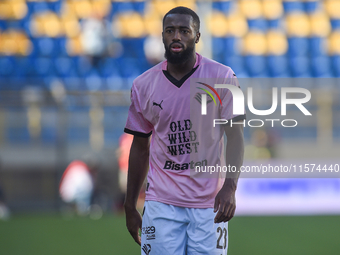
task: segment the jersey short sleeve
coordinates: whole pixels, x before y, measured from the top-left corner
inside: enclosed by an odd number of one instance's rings
[[[131,91],[131,104],[129,109],[128,116],[124,132],[134,135],[142,137],[149,137],[152,133],[153,127],[151,123],[144,118],[143,110],[141,106],[141,103],[139,94],[137,89],[133,84]]]

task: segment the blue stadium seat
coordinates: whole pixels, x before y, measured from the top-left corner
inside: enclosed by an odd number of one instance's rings
[[[303,1],[283,1],[283,6],[285,13],[298,12],[304,12],[305,8],[304,10],[304,6],[302,2]]]
[[[7,21],[5,20],[0,19],[0,30],[2,30],[2,31],[7,29]]]
[[[34,59],[33,64],[35,71],[35,72],[38,77],[42,77],[53,76],[55,75],[55,71],[53,62],[51,58],[43,57],[37,57],[39,58]]]
[[[63,2],[64,1],[60,0],[58,1],[48,2],[49,9],[52,10],[52,11],[57,13],[60,14]]]
[[[213,37],[212,40],[212,49],[213,59],[221,63],[226,63],[226,59],[227,59],[234,56],[239,56],[240,54],[237,47],[238,43],[238,38],[232,37]]]
[[[43,126],[41,130],[41,139],[43,143],[48,144],[54,144],[57,140],[57,131],[56,127],[45,127]]]
[[[332,73],[330,60],[328,56],[319,56],[315,57],[312,57],[311,60],[311,65],[312,73],[314,77],[332,77]]]
[[[315,0],[313,1],[312,1],[308,0],[310,1],[305,1],[303,2],[305,11],[308,13],[312,13],[318,10],[320,10],[320,1]]]
[[[146,1],[136,1],[132,3],[133,5],[133,7],[135,11],[141,13],[139,14],[144,14],[145,9]]]
[[[89,127],[69,127],[67,130],[67,139],[69,143],[81,143],[88,142],[89,140]]]
[[[50,9],[48,3],[44,1],[40,1],[36,2],[33,2],[32,7],[32,12],[34,13],[38,13],[50,11]]]
[[[26,1],[27,8],[27,12],[26,16],[30,18],[31,18],[32,14],[34,14],[35,10],[34,11],[35,2],[30,1]]]
[[[340,19],[331,19],[331,22],[332,30],[339,30],[340,28]]]
[[[220,62],[230,67],[231,67],[234,72],[237,76],[238,77],[243,77],[246,75],[246,71],[244,65],[244,58],[240,56],[232,56],[228,57],[227,55],[224,62]]]
[[[250,56],[245,56],[245,63],[246,69],[250,77],[265,77],[267,76],[266,69],[266,64],[265,57],[263,56],[258,56],[248,55]]]
[[[252,30],[259,30],[264,32],[268,29],[268,25],[266,20],[262,18],[257,18],[259,19],[249,19],[247,20],[249,29]]]
[[[218,62],[222,63],[224,62],[225,50],[225,38],[217,37],[212,37],[212,58]]]
[[[79,56],[81,57],[75,57],[76,68],[79,76],[83,77],[92,69],[92,65],[90,59],[84,56]]]
[[[122,77],[116,74],[112,74],[112,75],[106,78],[106,86],[108,90],[116,91],[121,90],[124,88],[125,81],[124,81]]]
[[[86,90],[86,88],[84,84],[84,80],[81,78],[74,76],[76,77],[66,77],[62,79],[65,86],[65,89],[69,91],[75,91]]]
[[[0,56],[0,77],[8,77],[12,75],[14,71],[15,66],[15,62],[14,57],[10,56]]]
[[[6,23],[6,31],[7,29],[22,30],[22,25],[20,20],[7,20]]]
[[[32,64],[33,59],[32,59],[25,57],[15,57],[15,68],[13,74],[13,76],[18,77],[27,78],[33,76],[34,72],[34,68]]]
[[[230,12],[232,4],[232,1],[213,1],[212,6],[213,9],[219,11],[220,11],[226,14]]]
[[[325,38],[317,37],[311,37],[309,40],[309,44],[310,54],[313,56],[324,56],[326,55]]]
[[[117,61],[115,59],[111,58],[104,58],[100,61],[99,65],[99,69],[98,70],[101,77],[106,78],[114,74],[118,75],[119,74],[118,65]]]
[[[122,44],[124,49],[123,56],[124,57],[128,58],[132,58],[145,59],[144,46],[144,44],[145,38],[122,38],[121,41]]]
[[[41,38],[37,38],[33,40],[33,46],[37,48],[39,56],[48,57],[52,57],[57,55],[58,53],[56,48],[55,41],[51,38],[47,37],[43,37]]]
[[[87,90],[91,91],[95,91],[102,90],[104,86],[104,84],[103,80],[95,69],[92,69],[91,72],[86,75],[85,79],[85,83]]]
[[[239,42],[239,39],[235,37],[226,37],[224,40],[224,45],[221,50],[224,52],[225,56],[239,56],[240,54],[238,46]]]
[[[333,72],[334,76],[340,78],[340,55],[336,55],[331,57],[332,67]]]
[[[135,58],[122,58],[119,60],[120,66],[119,64],[120,72],[120,73],[123,78],[127,78],[136,77],[141,74],[140,60]]]
[[[290,72],[292,77],[311,77],[309,57],[297,56],[295,57],[290,57],[289,60]]]
[[[270,19],[272,20],[267,20],[268,29],[278,29],[278,31],[281,27],[282,20],[280,19]]]
[[[308,53],[309,48],[308,45],[308,38],[302,37],[292,37],[288,38],[288,52],[289,56],[293,57],[298,56],[306,56]]]
[[[66,50],[67,39],[65,37],[61,37],[59,38],[55,38],[53,39],[56,46],[57,55],[60,56],[68,56],[67,49]]]
[[[77,76],[76,67],[75,69],[75,64],[72,58],[68,57],[59,57],[54,60],[55,71],[56,69],[56,74],[60,77],[72,77]]]
[[[30,142],[30,138],[29,131],[27,127],[9,127],[11,128],[7,128],[5,137],[9,140],[7,141],[14,144],[17,143],[26,143]]]
[[[267,56],[267,68],[271,77],[287,77],[289,76],[288,63],[287,58],[284,56],[277,56],[273,55],[271,56]]]
[[[125,1],[123,2],[114,2],[116,1],[112,2],[111,15],[116,15],[120,13],[134,11],[134,4],[133,6],[132,2]]]

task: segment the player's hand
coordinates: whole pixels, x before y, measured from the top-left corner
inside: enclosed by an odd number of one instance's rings
[[[142,218],[139,212],[138,212],[136,208],[130,209],[129,209],[125,207],[126,219],[126,225],[128,230],[135,241],[137,243],[140,245],[141,245],[141,238],[139,235],[139,229],[143,228],[142,227]]]
[[[234,190],[229,187],[225,187],[223,186],[221,190],[218,193],[215,198],[214,208],[214,212],[217,213],[214,219],[214,223],[226,222],[230,220],[234,215],[236,207],[235,190]]]

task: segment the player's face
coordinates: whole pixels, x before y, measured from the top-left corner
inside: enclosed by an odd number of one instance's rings
[[[194,24],[193,19],[190,15],[182,14],[170,14],[164,20],[162,36],[165,49],[165,57],[170,63],[177,64],[184,62],[194,55],[195,51],[195,43],[199,42],[200,33],[196,32]]]

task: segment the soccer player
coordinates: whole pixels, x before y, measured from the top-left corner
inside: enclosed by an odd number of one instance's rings
[[[235,169],[239,169],[243,161],[243,124],[235,124],[236,121],[244,120],[245,115],[233,115],[232,107],[233,99],[228,89],[214,89],[214,84],[222,79],[227,84],[238,86],[234,72],[228,67],[197,54],[194,47],[200,38],[200,22],[196,12],[184,7],[175,7],[164,16],[162,37],[165,49],[166,60],[153,67],[135,79],[131,92],[131,104],[124,132],[134,135],[129,158],[127,192],[125,201],[126,225],[134,240],[141,246],[142,254],[170,254],[226,254],[228,238],[227,224],[235,212],[235,195],[238,173],[228,174],[222,179],[204,172],[204,167],[219,165],[231,166]],[[142,218],[136,207],[138,195],[147,174],[146,198]],[[212,119],[221,119],[233,121],[234,125],[218,125],[214,128]],[[201,106],[205,102],[208,114],[201,116]],[[227,136],[226,150],[224,152],[223,133]],[[204,95],[203,90],[212,95],[208,98]]]

